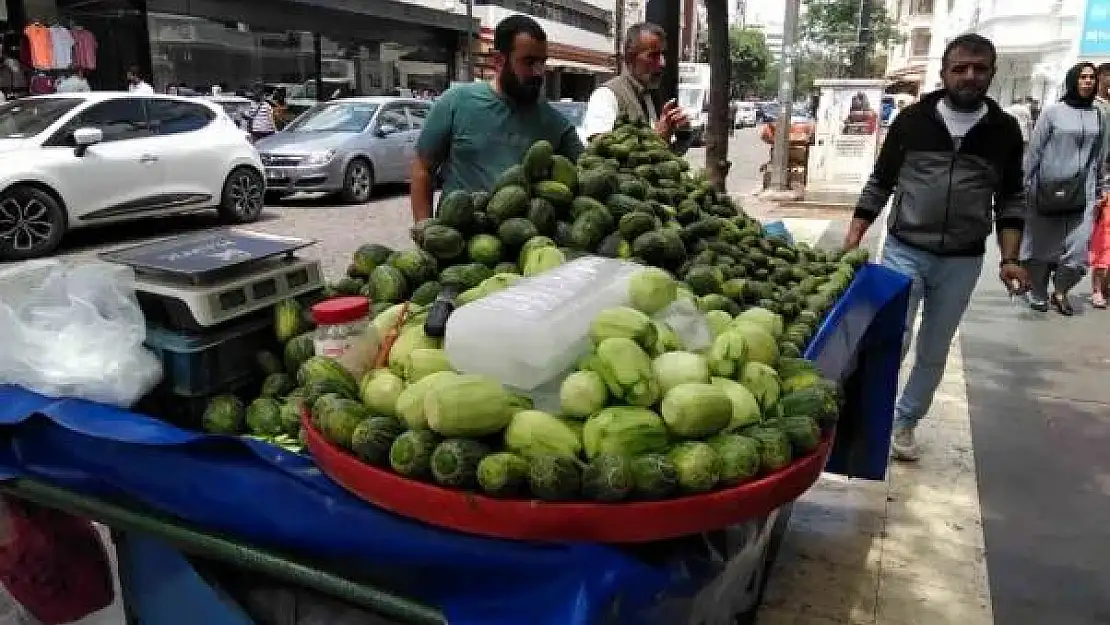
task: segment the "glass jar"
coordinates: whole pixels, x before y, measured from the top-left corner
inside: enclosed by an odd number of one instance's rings
[[[362,337],[370,325],[370,301],[367,297],[351,296],[328,299],[318,303],[312,307],[311,312],[317,327],[313,336],[315,354],[335,359],[341,359]]]

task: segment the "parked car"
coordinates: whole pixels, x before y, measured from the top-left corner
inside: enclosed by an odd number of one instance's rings
[[[157,216],[215,209],[226,222],[247,223],[259,219],[264,205],[263,167],[257,153],[240,130],[218,104],[198,98],[119,92],[88,92],[29,97],[0,105],[0,260],[19,260],[47,255],[57,247],[67,230]]]
[[[588,137],[585,136],[583,124],[588,103],[565,100],[550,102],[551,106],[568,120],[576,129],[583,143],[588,143]]]
[[[323,192],[340,194],[345,202],[364,203],[370,199],[374,185],[382,183],[408,182],[417,139],[431,104],[414,99],[379,96],[340,99],[315,105],[281,131],[256,142],[266,173],[268,194],[275,199],[297,192]]]
[[[251,136],[248,120],[254,105],[254,101],[246,97],[234,95],[222,95],[201,96],[219,105],[228,115],[233,122],[243,131],[245,136],[250,140]]]
[[[739,128],[754,127],[757,123],[757,108],[755,102],[738,102],[734,122],[734,127]]]

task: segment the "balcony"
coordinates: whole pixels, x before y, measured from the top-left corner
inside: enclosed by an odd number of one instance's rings
[[[1068,49],[1078,35],[1082,17],[1069,10],[1075,8],[1060,2],[1028,3],[996,1],[992,2],[983,2],[978,10],[976,32],[992,40],[1000,52],[1013,53],[1053,49]]]

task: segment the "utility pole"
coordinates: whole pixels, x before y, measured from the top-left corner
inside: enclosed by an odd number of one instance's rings
[[[793,107],[794,75],[794,62],[796,53],[800,0],[786,0],[783,40],[783,47],[778,96],[780,108],[775,127],[772,167],[772,184],[775,189],[785,191],[790,190],[789,179],[789,137]]]
[[[466,70],[467,81],[471,82],[475,80],[474,69],[474,17],[473,11],[474,7],[474,0],[465,0],[466,4],[467,30],[466,57]]]
[[[859,28],[856,47],[852,56],[852,77],[857,78],[867,78],[870,72],[869,64],[871,44],[873,37],[873,30],[870,25],[872,9],[872,0],[860,0]]]
[[[670,99],[677,98],[679,58],[681,52],[680,41],[681,19],[681,7],[680,0],[648,0],[646,4],[646,21],[654,23],[662,27],[666,35],[665,62],[661,86],[655,93],[657,111]]]
[[[626,0],[616,0],[614,11],[614,55],[616,66],[616,73],[619,74],[623,73],[623,38],[626,30],[625,19]]]

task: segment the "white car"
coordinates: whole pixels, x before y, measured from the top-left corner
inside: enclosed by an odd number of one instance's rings
[[[259,154],[219,104],[196,98],[120,92],[87,92],[25,98],[0,105],[0,260],[22,260],[52,253],[69,229],[202,210],[217,210],[225,222],[248,223],[259,219],[264,207],[265,181]]]

